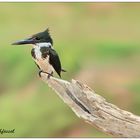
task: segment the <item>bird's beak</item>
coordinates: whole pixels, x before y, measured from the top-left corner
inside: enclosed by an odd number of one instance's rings
[[[26,39],[17,41],[11,44],[14,45],[20,45],[29,44],[33,44],[34,43],[34,39],[32,38],[28,38]]]

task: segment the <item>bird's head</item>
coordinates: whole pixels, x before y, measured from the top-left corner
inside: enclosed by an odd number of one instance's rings
[[[11,44],[14,45],[18,45],[31,44],[39,46],[42,46],[43,45],[47,47],[51,47],[53,45],[53,41],[49,33],[49,29],[46,29],[45,31],[35,34],[30,37],[26,39],[17,41]]]

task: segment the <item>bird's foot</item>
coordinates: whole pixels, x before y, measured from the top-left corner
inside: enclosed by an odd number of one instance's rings
[[[50,73],[42,71],[41,69],[39,72],[39,77],[41,77],[41,73],[44,73],[48,74],[48,77],[47,77],[49,80],[52,75],[53,77],[53,72]]]
[[[50,79],[51,75],[53,78],[53,72],[49,73],[47,73],[48,75],[48,77],[46,78]]]
[[[38,74],[39,76],[40,77],[41,77],[41,73],[43,73],[43,71],[41,69]]]

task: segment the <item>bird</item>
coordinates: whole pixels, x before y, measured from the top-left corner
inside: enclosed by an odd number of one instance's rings
[[[31,54],[32,57],[35,63],[39,69],[39,75],[41,78],[41,72],[47,73],[48,75],[48,77],[49,79],[51,75],[52,77],[55,70],[56,72],[59,76],[61,79],[61,72],[66,72],[66,70],[62,69],[60,59],[58,55],[58,54],[53,47],[53,40],[49,32],[49,31],[48,27],[45,31],[37,33],[26,39],[20,40],[13,43],[11,44],[14,45],[21,45],[30,44],[32,45]]]

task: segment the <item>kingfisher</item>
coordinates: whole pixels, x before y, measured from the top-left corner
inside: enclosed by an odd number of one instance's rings
[[[66,72],[63,68],[62,70],[60,59],[57,52],[54,50],[53,45],[53,40],[49,32],[49,31],[48,27],[45,31],[37,33],[26,39],[17,41],[11,44],[14,45],[18,45],[31,44],[32,46],[31,54],[34,61],[37,66],[40,70],[39,72],[39,76],[41,76],[41,72],[47,73],[48,75],[48,77],[49,79],[51,75],[52,77],[55,70],[61,79],[61,71]]]

